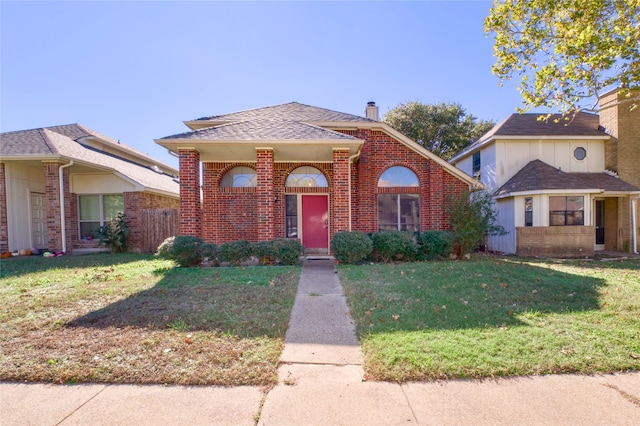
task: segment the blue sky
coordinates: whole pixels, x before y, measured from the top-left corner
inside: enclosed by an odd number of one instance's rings
[[[368,101],[375,101],[382,114],[401,103],[416,100],[426,103],[457,102],[478,118],[500,121],[522,104],[515,82],[501,87],[491,72],[493,39],[483,34],[483,20],[492,4],[487,1],[361,2],[145,2],[63,2],[1,1],[0,6],[0,130],[4,132],[77,122],[119,140],[177,168],[177,161],[153,140],[187,130],[184,120],[295,101],[361,116]]]

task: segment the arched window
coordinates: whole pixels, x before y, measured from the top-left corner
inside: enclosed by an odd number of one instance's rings
[[[220,186],[224,188],[237,187],[257,187],[257,174],[255,170],[249,167],[243,166],[239,166],[231,169],[225,173],[221,181]]]
[[[416,174],[408,168],[403,166],[392,166],[385,171],[380,177],[378,183],[378,187],[419,187],[419,180]]]
[[[417,193],[398,193],[385,191],[378,194],[378,229],[380,230],[420,231],[420,195]],[[419,186],[419,180],[416,174],[408,168],[403,166],[394,166],[387,169],[380,177],[378,183],[378,188],[393,188],[400,187],[417,189]]]
[[[303,166],[297,168],[290,173],[286,180],[285,187],[328,187],[327,180],[320,170],[310,166]]]

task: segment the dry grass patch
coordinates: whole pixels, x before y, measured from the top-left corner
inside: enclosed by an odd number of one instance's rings
[[[298,267],[174,268],[172,263],[144,255],[112,255],[102,254],[79,257],[10,259],[1,263],[0,293],[3,303],[0,307],[0,379],[57,382],[161,383],[199,385],[269,385],[277,382],[277,367],[299,276]]]

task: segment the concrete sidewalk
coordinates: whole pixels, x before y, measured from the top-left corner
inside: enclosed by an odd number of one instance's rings
[[[308,258],[304,265],[281,359],[279,383],[265,395],[258,387],[214,387],[107,385],[79,385],[65,386],[38,384],[0,383],[0,425],[211,425],[358,425],[362,424],[413,425],[640,425],[640,373],[588,376],[563,375],[478,381],[455,380],[442,382],[398,384],[363,381],[362,354],[355,336],[354,327],[332,259]]]

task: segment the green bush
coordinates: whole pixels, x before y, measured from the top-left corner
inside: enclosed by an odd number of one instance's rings
[[[202,260],[217,263],[218,248],[216,244],[210,243],[203,243],[201,247],[201,252]]]
[[[166,239],[158,248],[156,255],[163,258],[172,260],[184,267],[195,266],[199,265],[202,260],[202,249],[203,241],[199,238],[192,236],[174,236]]]
[[[344,231],[334,234],[331,246],[332,252],[338,261],[345,264],[354,264],[362,261],[368,258],[372,252],[373,248],[373,243],[370,237],[366,234],[360,231]]]
[[[257,259],[259,264],[263,265],[274,264],[277,258],[275,253],[274,240],[270,241],[264,241],[256,242],[251,244],[251,249],[252,253]]]
[[[298,264],[304,249],[301,243],[296,239],[277,239],[272,241],[275,251],[275,256],[280,264],[289,265],[293,265]]]
[[[251,242],[244,240],[239,240],[222,244],[218,248],[218,260],[221,262],[228,262],[233,265],[237,265],[244,261],[246,261],[250,259],[252,255],[252,251]]]
[[[436,230],[429,230],[431,231],[426,231],[420,234],[418,238],[418,244],[419,258],[427,260],[436,259],[446,257],[452,252],[455,238],[452,232]]]
[[[417,247],[414,234],[412,232],[392,231],[382,231],[372,235],[373,247],[373,253],[374,259],[384,262],[403,261],[414,261],[417,253],[416,249]]]
[[[265,265],[268,264],[278,263],[288,265],[293,265],[298,263],[300,257],[303,253],[303,246],[297,239],[276,239],[275,240],[256,242],[251,245],[253,255],[258,259],[259,264]]]

